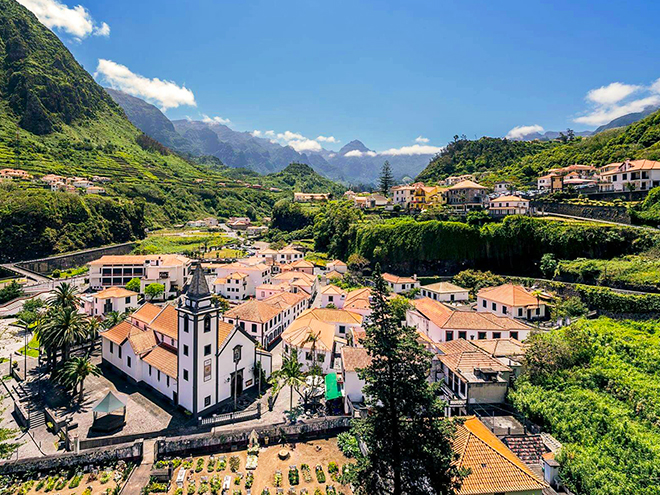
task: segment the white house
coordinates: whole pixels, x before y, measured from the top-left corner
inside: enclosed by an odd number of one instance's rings
[[[645,191],[660,186],[660,162],[651,160],[628,160],[619,164],[611,164],[601,168],[599,190],[602,192],[624,192],[632,190]]]
[[[89,279],[91,288],[97,290],[115,286],[124,287],[132,278],[139,278],[141,282],[141,292],[144,292],[144,288],[151,283],[158,283],[163,285],[165,289],[164,297],[175,296],[184,287],[191,261],[187,257],[180,255],[106,255],[90,263]]]
[[[348,292],[343,307],[343,309],[359,314],[366,318],[372,313],[371,304],[371,288],[361,288]]]
[[[325,307],[332,303],[336,308],[341,309],[343,308],[347,296],[347,292],[340,288],[334,285],[327,285],[322,288],[320,292],[321,296],[321,307]]]
[[[409,291],[416,288],[420,288],[420,283],[417,279],[417,275],[413,275],[413,277],[402,277],[394,275],[387,273],[383,273],[382,277],[385,281],[390,289],[395,293],[398,294]]]
[[[103,363],[112,366],[136,382],[147,384],[178,405],[189,411],[195,416],[207,414],[229,399],[256,384],[255,363],[260,363],[268,377],[272,370],[272,358],[270,354],[257,348],[256,342],[241,327],[220,321],[218,307],[213,304],[210,291],[202,270],[199,266],[194,273],[189,288],[177,307],[167,306],[160,308],[151,304],[145,304],[125,321],[101,334],[103,342]]]
[[[118,287],[111,287],[90,295],[83,295],[81,298],[84,312],[90,316],[97,316],[102,317],[112,312],[124,313],[130,308],[137,308],[138,304],[138,293]]]
[[[416,187],[413,185],[399,185],[391,188],[393,198],[392,200],[394,205],[399,205],[405,208],[413,201],[414,194]]]
[[[271,279],[271,268],[259,259],[255,258],[245,258],[232,263],[224,264],[219,264],[213,263],[206,265],[207,269],[214,271],[217,277],[213,285],[216,293],[233,300],[241,300],[247,297],[256,295],[256,287],[261,285],[270,283]]]
[[[517,196],[509,195],[505,195],[490,200],[489,210],[490,214],[495,216],[518,215],[525,215],[529,213],[530,207],[530,200]]]
[[[476,308],[478,312],[488,312],[500,316],[508,316],[521,319],[531,320],[542,319],[548,314],[547,303],[548,294],[542,293],[537,297],[524,287],[512,284],[505,284],[500,286],[483,288],[477,293],[477,303]]]
[[[273,276],[271,281],[273,285],[282,284],[286,284],[290,291],[295,292],[303,291],[305,293],[309,296],[313,297],[316,295],[318,288],[318,279],[314,276],[303,272],[287,271],[274,276]]]
[[[340,260],[335,260],[328,262],[326,265],[326,270],[329,272],[335,271],[339,273],[339,274],[343,274],[347,273],[348,269],[348,268],[347,264]]]
[[[314,274],[314,264],[308,260],[300,259],[299,260],[292,262],[288,264],[283,264],[281,270],[284,271],[293,271],[305,273],[312,275]]]
[[[460,311],[441,302],[426,298],[412,300],[413,307],[406,312],[406,324],[412,326],[435,342],[443,342],[457,339],[474,340],[512,338],[523,341],[527,338],[532,328],[525,323],[510,317],[472,311]]]
[[[242,300],[251,295],[248,287],[249,275],[238,272],[234,272],[226,277],[218,277],[213,282],[214,293],[220,295],[229,300]]]
[[[511,190],[511,183],[505,181],[501,181],[494,184],[494,192],[500,194],[505,194],[510,192]]]
[[[363,389],[365,385],[365,381],[358,376],[358,370],[366,367],[370,365],[372,359],[367,350],[361,347],[352,347],[344,346],[341,350],[341,357],[343,384],[344,406],[346,413],[357,417],[364,408],[364,400]]]
[[[437,283],[426,285],[420,287],[420,296],[432,299],[436,301],[449,302],[467,302],[469,299],[469,290],[458,286],[449,282],[437,282]]]

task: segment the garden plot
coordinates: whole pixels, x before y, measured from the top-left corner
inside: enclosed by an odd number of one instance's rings
[[[130,463],[120,461],[116,464],[104,466],[87,466],[44,473],[13,476],[0,476],[0,494],[5,495],[34,495],[38,494],[77,495],[112,495],[119,494],[122,486],[128,478],[134,466]]]
[[[169,462],[174,469],[169,486],[152,481],[147,488],[149,493],[167,493],[171,495],[216,494],[228,493],[230,495],[274,495],[278,494],[315,495],[353,495],[350,486],[342,484],[342,474],[350,463],[337,446],[337,440],[333,439],[319,440],[296,444],[292,449],[288,444],[263,447],[258,450],[256,469],[250,470],[246,469],[249,455],[254,453],[251,449],[183,459],[178,458],[165,461],[159,461],[154,468],[165,467]],[[228,488],[228,492],[223,492],[223,488]]]

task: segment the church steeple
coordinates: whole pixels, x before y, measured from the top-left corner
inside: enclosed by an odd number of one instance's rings
[[[186,293],[186,297],[190,299],[197,300],[209,297],[211,293],[200,262],[194,270],[190,284]]]

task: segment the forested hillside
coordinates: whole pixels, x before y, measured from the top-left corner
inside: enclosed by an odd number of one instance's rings
[[[554,435],[563,445],[559,455],[562,479],[575,493],[614,495],[635,494],[648,495],[660,493],[660,383],[658,376],[660,357],[660,344],[657,321],[639,322],[619,322],[602,318],[594,321],[581,321],[571,327],[534,335],[528,342],[532,345],[527,352],[526,373],[517,381],[510,397],[516,408]]]
[[[418,180],[433,182],[451,175],[467,173],[486,172],[483,180],[486,184],[501,180],[511,180],[518,185],[534,185],[539,174],[551,168],[565,166],[576,163],[598,166],[627,159],[644,159],[660,160],[660,110],[647,117],[624,128],[611,129],[586,138],[576,137],[564,143],[558,141],[548,142],[531,141],[527,142],[485,137],[475,141],[458,139],[448,145],[446,149],[418,176]]]

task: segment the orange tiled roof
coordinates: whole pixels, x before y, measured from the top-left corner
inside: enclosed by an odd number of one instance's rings
[[[176,379],[178,378],[178,358],[176,349],[173,348],[165,344],[159,344],[144,356],[142,357],[143,361],[166,374],[166,375]]]
[[[312,308],[304,311],[298,318],[311,317],[321,321],[335,323],[357,324],[361,324],[363,319],[362,315],[342,309],[322,308]]]
[[[370,299],[371,295],[371,288],[361,288],[349,292],[346,298],[343,308],[347,310],[354,309],[358,309],[363,310],[371,308],[371,303]]]
[[[124,321],[101,333],[102,337],[107,339],[118,345],[122,345],[128,336],[132,326],[129,321]]]
[[[315,282],[316,278],[312,275],[304,272],[287,271],[279,274],[273,277],[273,280],[286,280],[290,281],[301,280],[311,285]]]
[[[504,195],[506,196],[501,196],[493,199],[492,198],[491,203],[500,202],[529,202],[529,200],[521,197],[520,196],[508,195]]]
[[[102,299],[116,298],[127,297],[131,297],[137,295],[137,293],[120,287],[110,287],[93,294],[93,298]]]
[[[361,348],[344,346],[341,351],[343,371],[350,372],[356,371],[357,369],[364,368],[370,365],[373,359],[365,348]]]
[[[314,264],[312,262],[302,259],[296,261],[290,264],[292,265],[289,266],[296,268],[314,268]]]
[[[321,289],[321,294],[338,295],[346,295],[346,291],[334,285],[327,285]]]
[[[264,302],[278,308],[282,311],[290,307],[294,306],[307,298],[305,295],[298,293],[284,292],[276,294],[262,300]]]
[[[494,330],[529,329],[529,326],[524,323],[509,317],[497,316],[490,313],[470,311],[459,311],[440,302],[425,297],[420,299],[416,299],[412,301],[413,305],[417,311],[440,328],[463,330]]]
[[[451,190],[464,189],[485,189],[487,188],[481,185],[480,185],[473,181],[469,180],[464,180],[448,188]]]
[[[275,307],[274,306],[263,301],[255,300],[250,300],[225,312],[224,316],[252,322],[264,323],[270,320],[279,314],[280,310]]]
[[[162,310],[149,325],[153,330],[176,340],[178,339],[178,315],[176,309],[171,305],[166,305]]]
[[[343,278],[343,275],[335,270],[333,270],[331,271],[326,273],[326,275],[325,275],[327,279],[339,279]]]
[[[438,293],[445,293],[466,292],[469,290],[448,282],[438,282],[420,287],[423,289],[429,290]]]
[[[124,264],[144,264],[146,260],[153,261],[160,260],[162,266],[173,266],[186,264],[190,261],[187,257],[180,255],[165,254],[163,255],[105,255],[98,259],[91,262],[90,265],[101,265]]]
[[[158,344],[153,330],[141,330],[136,327],[132,327],[128,336],[128,340],[135,354],[139,355],[150,350]]]
[[[484,288],[479,291],[477,295],[479,297],[502,304],[515,307],[524,306],[537,305],[539,300],[522,286],[511,284],[505,284],[500,286]]]
[[[282,340],[290,345],[294,347],[311,349],[313,343],[307,339],[314,335],[317,338],[315,346],[316,350],[331,352],[334,346],[335,328],[333,324],[318,320],[312,317],[300,315],[282,334]]]
[[[461,495],[480,495],[496,493],[506,493],[544,490],[547,485],[533,474],[530,469],[485,426],[476,417],[469,417],[463,422],[457,421],[456,435],[453,442],[453,449],[459,456],[457,463],[458,467],[470,470],[470,474],[463,480],[461,488],[457,491]]]
[[[130,315],[130,318],[144,323],[148,325],[153,321],[156,316],[161,312],[162,308],[151,303],[147,302]]]
[[[471,341],[474,345],[480,348],[492,356],[497,357],[519,356],[524,355],[528,346],[517,340],[512,338],[503,338],[499,339],[486,339]]]
[[[412,283],[416,283],[417,281],[416,279],[409,277],[400,277],[392,274],[386,273],[382,273],[382,277],[386,282],[394,284]]]
[[[234,325],[220,320],[218,323],[218,347],[220,347],[235,327]]]

